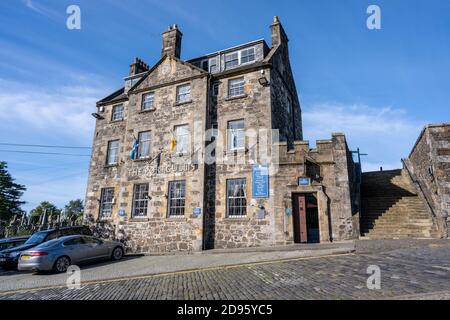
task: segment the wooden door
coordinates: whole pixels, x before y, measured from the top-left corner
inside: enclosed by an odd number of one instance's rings
[[[293,205],[294,239],[294,243],[307,243],[308,239],[307,238],[307,234],[306,211],[306,198],[304,194],[293,194]]]

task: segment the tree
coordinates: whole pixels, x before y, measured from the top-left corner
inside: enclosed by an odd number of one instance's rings
[[[64,210],[65,212],[65,216],[71,221],[75,221],[80,218],[83,214],[84,210],[84,205],[82,200],[80,199],[75,199],[77,200],[72,200],[66,205]]]
[[[51,216],[52,217],[61,214],[61,210],[59,209],[53,204],[47,201],[42,201],[35,209],[31,210],[30,215],[32,221],[36,222],[40,221],[41,218],[42,220],[42,216],[45,212],[46,216],[46,220],[49,221]]]
[[[21,207],[25,202],[20,200],[26,188],[24,185],[21,185],[14,182],[15,181],[7,170],[7,163],[3,161],[0,161],[0,220],[10,220],[14,215],[19,214],[23,214]]]

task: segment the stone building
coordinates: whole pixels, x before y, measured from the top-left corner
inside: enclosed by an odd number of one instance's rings
[[[417,186],[418,191],[427,205],[439,232],[439,237],[448,237],[450,228],[450,129],[450,123],[445,123],[441,124],[432,124],[428,125],[423,129],[412,150],[409,156],[404,162],[405,168],[407,168],[411,174],[413,180]]]
[[[151,67],[138,58],[133,61],[123,87],[97,103],[96,121],[86,200],[86,217],[100,229],[109,231],[111,236],[123,240],[132,252],[147,252],[198,251],[207,249],[281,245],[304,242],[325,242],[352,239],[359,236],[359,167],[354,162],[343,134],[336,133],[328,140],[317,141],[314,149],[303,139],[301,109],[290,64],[287,35],[276,16],[271,26],[271,46],[261,39],[188,60],[181,60],[182,33],[175,24],[162,33],[161,59]]]

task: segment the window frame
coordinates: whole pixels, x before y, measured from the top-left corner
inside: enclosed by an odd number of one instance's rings
[[[145,159],[149,159],[151,156],[151,144],[152,140],[151,131],[149,130],[145,131],[142,131],[138,133],[138,142],[137,155],[137,159],[141,160]],[[148,154],[144,156],[142,156],[141,152],[143,143],[142,145],[143,140],[142,140],[141,136],[144,134],[147,134],[148,132],[148,139],[143,141],[148,143]]]
[[[177,142],[173,151],[174,154],[181,155],[189,154],[191,145],[191,135],[190,128],[189,124],[182,124],[178,125],[175,125],[173,129],[173,133],[175,138]],[[181,150],[179,150],[181,144],[178,142],[181,141],[182,140],[178,137],[186,137],[186,142],[185,149]],[[177,129],[179,129],[180,128],[186,128],[186,134],[178,135],[177,134]]]
[[[150,111],[155,109],[154,104],[155,93],[153,92],[147,92],[142,95],[141,107],[141,111]],[[151,96],[151,106],[147,108],[148,107],[144,107],[146,104],[145,98],[148,96]]]
[[[191,101],[191,84],[189,83],[185,83],[187,84],[183,84],[176,87],[176,103],[178,104],[187,103]],[[187,87],[189,88],[188,92],[182,93],[180,93],[180,89],[185,88]],[[180,100],[181,95],[186,97],[182,100]]]
[[[176,180],[172,181],[169,181],[168,186],[167,209],[167,218],[180,218],[185,217],[186,207],[186,180]],[[178,184],[182,184],[180,189],[175,189]],[[176,203],[173,206],[173,200]]]
[[[245,120],[243,119],[237,119],[235,120],[231,120],[227,122],[227,150],[230,151],[237,151],[244,150],[245,148]],[[243,128],[231,129],[230,126],[232,123],[236,123],[238,122],[242,122],[243,124]],[[238,146],[232,146],[232,140],[233,142],[236,135],[236,141],[237,145],[241,139],[242,143],[242,146],[236,145]],[[239,140],[239,132],[244,135]]]
[[[111,121],[115,122],[116,121],[123,121],[124,119],[124,106],[123,104],[119,104],[112,107],[111,117]],[[121,118],[117,118],[115,117],[117,113],[116,110],[116,109],[121,108],[120,117]]]
[[[247,48],[240,50],[239,58],[240,65],[243,65],[252,63],[256,61],[256,52],[255,47],[251,47]],[[253,60],[249,60],[245,62],[242,61],[243,57],[250,57],[253,56]],[[249,50],[253,50],[253,54],[248,54],[245,56],[243,56],[243,52],[246,51],[251,51]]]
[[[148,216],[148,212],[149,192],[149,183],[139,183],[134,185],[133,189],[132,210],[132,217],[135,218],[144,218]],[[137,210],[139,210],[139,214],[136,214]],[[139,194],[140,198],[135,197]],[[144,191],[140,189],[144,187]],[[143,214],[140,214],[141,210],[142,210]],[[138,203],[139,201],[139,205],[137,205]]]
[[[209,73],[214,73],[219,72],[218,66],[219,67],[218,61],[219,57],[217,55],[216,57],[210,58],[209,57],[208,64],[208,69]],[[212,70],[213,66],[215,69],[216,70]],[[214,61],[214,63],[211,62]]]
[[[99,210],[99,214],[100,218],[108,218],[112,217],[114,202],[114,193],[115,191],[113,187],[107,187],[101,189],[100,201]],[[104,214],[105,210],[104,206],[106,205],[109,207],[109,214]],[[105,197],[109,197],[108,196],[110,197],[110,201],[108,202],[105,201]]]
[[[226,217],[231,219],[240,218],[247,218],[247,178],[234,178],[232,179],[226,179]],[[230,196],[230,184],[234,182],[243,182],[243,187],[242,189],[244,194],[241,196]],[[230,213],[232,208],[233,208],[234,213]],[[241,213],[236,215],[236,210]],[[232,200],[234,205],[230,205]]]
[[[226,53],[224,56],[224,68],[225,70],[229,70],[239,66],[240,64],[240,51],[232,51],[234,52]],[[229,56],[233,56],[231,55],[235,55],[238,56],[234,59],[227,60]],[[232,65],[233,66],[228,66],[228,62],[229,63],[234,61],[237,61],[237,63]]]
[[[119,153],[120,143],[120,139],[114,139],[116,140],[112,140],[108,141],[107,150],[106,161],[106,165],[111,166],[118,165],[119,161]],[[110,162],[111,152],[112,150],[116,150],[115,161],[116,162]],[[117,147],[115,148],[111,148],[111,144],[113,143],[117,143]]]
[[[240,78],[236,78],[230,79],[228,81],[228,98],[240,97],[245,95],[245,78],[243,77],[238,77]],[[239,82],[239,86],[233,85],[236,86],[232,88],[232,82]],[[232,95],[232,92],[236,92],[238,93],[233,93]]]

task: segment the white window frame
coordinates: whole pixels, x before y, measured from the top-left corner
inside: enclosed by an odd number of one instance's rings
[[[226,214],[228,218],[242,218],[247,216],[247,183],[246,178],[238,178],[236,179],[227,179],[226,184]],[[236,189],[238,185],[242,185],[242,190],[244,194],[237,194]],[[234,188],[234,190],[231,189]]]
[[[122,121],[124,118],[124,106],[123,104],[119,104],[112,107],[112,112],[111,121]],[[122,110],[118,112],[117,110]]]
[[[228,150],[230,151],[234,151],[243,150],[245,147],[245,123],[244,119],[239,119],[235,120],[232,120],[227,122]],[[243,127],[244,128],[240,128],[236,129],[236,128],[232,129],[231,126],[233,123],[237,123],[242,121]],[[240,141],[241,143],[243,145],[240,145]]]
[[[214,73],[219,72],[219,65],[218,60],[221,57],[217,56],[213,58],[210,58],[209,61],[208,70],[210,73]],[[213,65],[215,68],[215,70],[212,70]],[[213,63],[212,65],[212,61],[215,61],[214,65]]]
[[[245,88],[245,81],[244,77],[239,77],[241,78],[230,79],[228,82],[228,96],[229,98],[242,96],[246,93],[244,92]],[[232,83],[235,82],[234,84]]]
[[[229,70],[238,67],[240,64],[240,51],[233,51],[235,52],[231,52],[224,55],[224,66],[225,70]],[[237,60],[237,64],[230,67],[227,66],[227,62],[234,61],[235,61]],[[237,59],[231,59],[233,60],[227,61],[227,57],[233,55],[235,54],[237,55]]]
[[[138,151],[137,158],[140,159],[146,159],[150,158],[151,152],[151,131],[143,131],[138,133],[138,140],[139,142],[138,147]],[[147,147],[147,149],[148,153],[144,155],[142,154],[142,150],[145,150],[143,146],[144,146],[144,142]],[[145,140],[141,139],[144,134],[148,134],[148,138]]]
[[[142,95],[141,111],[147,111],[155,109],[155,93],[153,92],[147,92]],[[145,101],[146,96],[147,97],[151,97],[150,101]],[[151,106],[148,106],[149,105]]]
[[[176,87],[176,102],[179,103],[183,103],[190,102],[191,100],[190,96],[191,92],[191,84],[189,83],[187,84],[180,85]],[[185,88],[187,88],[189,89],[184,92],[180,93],[180,90]]]
[[[135,184],[133,190],[133,203],[132,216],[135,217],[146,217],[148,214],[149,189],[149,184],[147,183],[143,183],[141,184]]]
[[[189,153],[190,145],[190,136],[191,138],[189,126],[188,124],[181,124],[183,125],[178,125],[174,126],[174,130],[173,131],[175,138],[177,142],[175,146],[174,153],[178,155],[184,155]],[[184,131],[182,130],[185,129]]]
[[[240,65],[244,65],[252,63],[256,61],[256,51],[255,47],[248,47],[250,48],[245,48],[239,51],[239,59]],[[245,51],[250,51],[248,50],[253,50],[253,60],[250,60],[246,62],[242,62],[242,52]],[[250,56],[252,55],[248,55],[246,56]]]
[[[176,181],[170,181],[168,188],[168,217],[184,217],[185,213],[186,189],[186,180],[178,180]]]
[[[118,164],[119,156],[119,148],[120,140],[118,139],[116,140],[114,140],[108,141],[107,150],[107,159],[106,164],[109,165],[116,165]],[[117,145],[117,146],[113,148],[112,145],[114,143],[118,144]]]
[[[99,209],[100,211],[100,217],[103,218],[108,218],[112,216],[112,211],[114,203],[114,188],[102,188],[101,190],[100,205]]]

